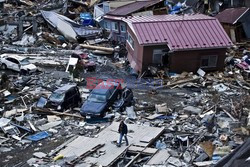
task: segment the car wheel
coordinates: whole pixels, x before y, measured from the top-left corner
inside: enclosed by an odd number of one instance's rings
[[[6,70],[7,68],[6,64],[2,64],[1,67],[1,69]]]

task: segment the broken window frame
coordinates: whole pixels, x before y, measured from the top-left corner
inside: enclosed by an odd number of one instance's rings
[[[128,33],[127,43],[128,43],[133,50],[134,50],[134,40],[130,34]]]
[[[152,62],[153,64],[162,65],[163,50],[161,49],[154,49],[153,51]],[[160,58],[159,62],[158,59],[156,62],[155,59],[156,61],[156,56],[159,56]]]
[[[202,68],[210,68],[217,67],[218,55],[205,55],[207,56],[203,56],[201,57],[200,66]],[[203,62],[205,60],[207,60],[207,65],[204,65]]]
[[[104,28],[107,30],[111,30],[110,22],[108,21],[104,21]]]
[[[126,25],[124,24],[120,24],[120,31],[123,33],[127,32],[126,31]]]
[[[112,27],[112,30],[115,31],[119,31],[119,29],[118,22],[113,22],[111,23]]]

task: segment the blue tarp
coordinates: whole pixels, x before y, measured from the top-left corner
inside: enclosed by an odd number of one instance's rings
[[[92,16],[91,13],[85,12],[87,13],[80,13],[80,18],[83,26],[90,26],[88,25],[94,26],[94,21]]]
[[[50,136],[46,131],[41,131],[43,132],[39,132],[33,135],[27,136],[27,140],[28,139],[32,141],[38,141],[46,138]]]

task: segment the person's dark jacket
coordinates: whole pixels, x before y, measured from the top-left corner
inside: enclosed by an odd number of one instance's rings
[[[123,123],[124,124],[120,124],[119,127],[118,132],[122,134],[127,134],[128,128],[127,130],[127,125]]]

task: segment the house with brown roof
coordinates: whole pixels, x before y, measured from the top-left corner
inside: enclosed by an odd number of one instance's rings
[[[150,66],[158,66],[167,67],[171,73],[172,72],[180,73],[184,71],[195,72],[200,68],[206,71],[218,70],[222,70],[224,66],[225,52],[228,47],[232,46],[232,42],[217,19],[213,17],[200,14],[196,15],[184,15],[180,16],[176,15],[142,16],[133,16],[123,20],[127,23],[127,29],[128,37],[126,43],[126,47],[128,52],[127,57],[132,68],[139,73],[143,73]]]
[[[226,9],[215,16],[221,23],[226,32],[229,36],[233,42],[240,42],[250,39],[250,8],[244,7],[240,7],[242,8],[230,8]]]
[[[167,14],[167,8],[164,4],[164,0],[137,0],[137,1],[121,6],[107,13],[103,16],[103,19],[100,24],[104,28],[108,31],[112,33],[112,40],[120,42],[125,42],[127,37],[126,30],[126,24],[121,20],[124,18],[135,15],[146,15],[163,14]]]

